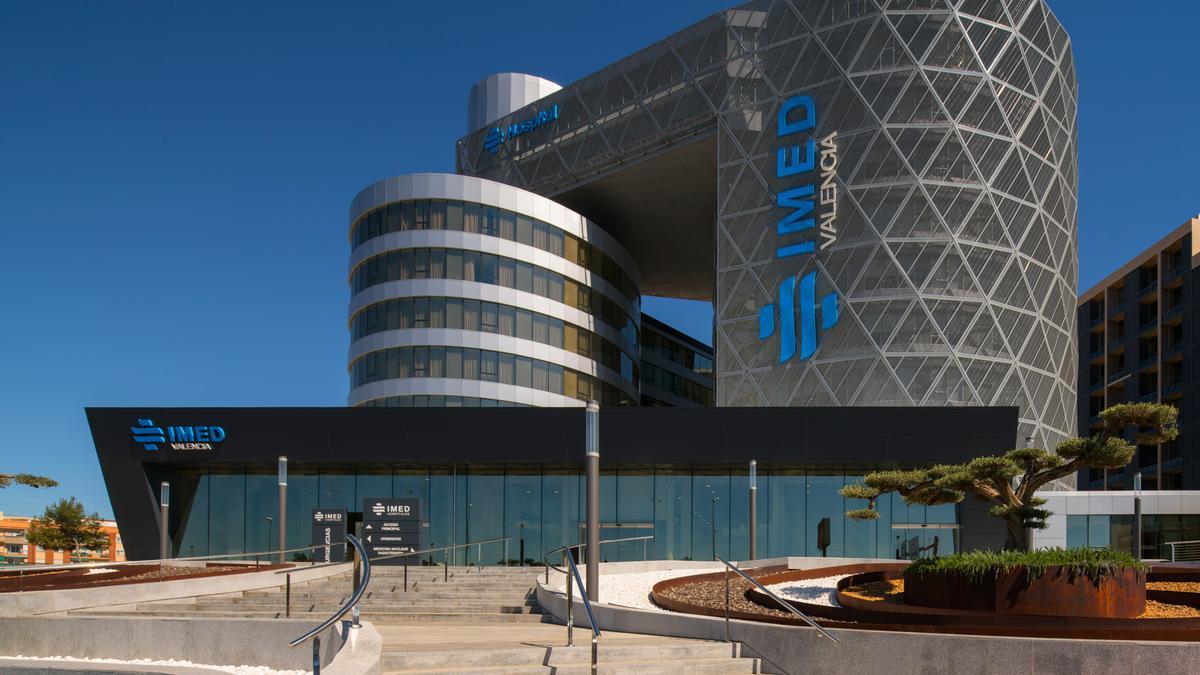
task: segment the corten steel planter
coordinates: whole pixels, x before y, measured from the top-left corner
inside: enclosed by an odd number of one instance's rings
[[[904,574],[904,600],[907,605],[1011,614],[1119,618],[1134,618],[1144,613],[1146,601],[1145,574],[1133,569],[1123,570],[1096,581],[1061,566],[1051,566],[1035,579],[1028,579],[1024,568],[1017,568],[980,579],[951,571],[931,572],[919,575],[906,570]]]

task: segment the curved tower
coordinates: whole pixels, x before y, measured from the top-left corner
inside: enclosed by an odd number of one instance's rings
[[[349,406],[580,406],[593,399],[607,405],[629,405],[638,401],[637,338],[641,319],[638,275],[629,254],[595,224],[549,200],[513,187],[476,178],[444,174],[412,174],[382,180],[361,191],[350,206],[350,378]]]

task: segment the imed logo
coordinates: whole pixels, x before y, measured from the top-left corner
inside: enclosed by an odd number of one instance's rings
[[[154,426],[153,421],[149,419],[138,419],[138,427],[131,427],[134,441],[139,444],[142,444],[147,451],[157,451],[157,443],[165,443],[166,439],[162,428]]]
[[[130,427],[134,442],[141,445],[148,451],[158,451],[158,444],[168,444],[172,450],[212,450],[214,445],[226,439],[226,433],[222,427],[205,425],[195,426],[171,426],[163,427],[155,426],[151,419],[138,419],[138,426]]]
[[[837,131],[832,132],[818,144],[812,133],[817,125],[817,105],[809,95],[796,95],[782,102],[777,117],[777,135],[781,143],[775,155],[775,178],[787,182],[775,195],[776,207],[787,210],[774,226],[779,242],[775,255],[779,259],[817,255],[818,248],[812,236],[814,229],[819,233],[821,251],[837,243],[838,234],[836,224],[838,192],[837,174],[838,156]],[[785,363],[799,352],[799,360],[806,360],[815,353],[818,342],[818,306],[816,296],[816,271],[802,276],[792,275],[783,280],[778,292],[780,351],[779,363]],[[837,324],[839,316],[837,293],[829,293],[820,298],[820,330],[828,330]],[[759,339],[764,340],[776,333],[775,304],[770,303],[759,310]],[[819,179],[817,183],[812,177],[819,167]],[[802,134],[799,143],[790,137]],[[820,224],[817,228],[818,205]]]
[[[805,360],[814,355],[818,341],[818,308],[815,296],[816,274],[815,270],[799,278],[791,276],[784,280],[779,289],[779,317],[780,351],[779,362],[784,363],[796,355],[799,343],[799,360]],[[827,330],[837,324],[839,318],[838,297],[836,293],[828,293],[820,299],[820,330]],[[775,304],[771,303],[759,310],[759,339],[764,340],[775,334]],[[799,317],[795,316],[797,304],[799,308]],[[797,326],[799,330],[799,341],[797,341]]]
[[[485,139],[484,146],[487,151],[492,154],[496,154],[503,143],[505,139],[504,133],[497,127],[493,127]]]
[[[530,132],[539,127],[559,119],[559,107],[556,103],[550,108],[538,111],[534,111],[530,118],[518,123],[511,124],[505,130],[494,126],[486,136],[484,142],[484,147],[490,154],[496,154],[504,143],[508,140]]]

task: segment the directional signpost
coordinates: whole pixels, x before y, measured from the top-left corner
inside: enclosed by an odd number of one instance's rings
[[[393,498],[366,498],[363,502],[363,539],[370,558],[396,555],[421,549],[421,534],[420,499],[412,498],[399,499]],[[404,558],[397,557],[377,562],[383,565],[404,565]]]
[[[312,513],[312,531],[311,546],[322,546],[313,550],[315,561],[321,563],[344,562],[346,558],[346,539],[347,511],[343,509],[314,509]]]

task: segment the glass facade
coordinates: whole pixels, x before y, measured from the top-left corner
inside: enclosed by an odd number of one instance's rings
[[[1106,548],[1133,553],[1133,515],[1121,515],[1093,514],[1089,515],[1066,515],[1067,527],[1066,547],[1070,548],[1085,547],[1097,549]],[[1190,514],[1157,514],[1142,516],[1142,559],[1170,559],[1170,550],[1164,543],[1200,540],[1200,515]]]
[[[529,263],[478,251],[437,248],[413,248],[385,253],[369,258],[356,268],[351,278],[351,291],[357,293],[377,284],[413,279],[444,279],[468,281],[501,286],[534,294],[592,314],[612,326],[634,344],[638,340],[635,322],[622,307],[595,289],[590,289],[556,272],[538,267]]]
[[[595,377],[554,363],[508,353],[470,348],[431,346],[417,346],[385,349],[369,353],[354,362],[351,368],[351,386],[356,387],[383,380],[413,378],[444,378],[490,382],[512,385],[568,396],[585,402],[595,400],[605,405],[633,405],[631,395]]]
[[[628,352],[597,334],[554,317],[499,303],[449,297],[408,297],[393,299],[371,305],[357,313],[352,322],[352,341],[383,331],[428,328],[447,328],[495,334],[529,340],[566,350],[598,361],[632,383],[637,381],[637,365]]]
[[[412,200],[392,203],[375,209],[362,216],[352,227],[352,240],[355,247],[375,237],[392,232],[411,230],[444,230],[483,234],[528,245],[561,257],[586,269],[606,280],[632,301],[637,302],[640,295],[634,282],[613,259],[592,245],[554,226],[528,216],[503,209],[474,203],[450,200]]]
[[[363,498],[420,498],[425,524],[423,546],[430,547],[509,536],[508,563],[538,564],[549,550],[583,540],[585,483],[581,471],[548,466],[499,465],[311,467],[293,466],[289,476],[287,545],[292,548],[308,544],[312,508],[346,508],[354,526]],[[745,471],[713,467],[634,466],[601,472],[602,538],[654,535],[652,540],[605,546],[602,557],[607,561],[643,559],[712,560],[713,552],[730,559],[747,559],[749,552],[748,476]],[[944,554],[955,550],[958,515],[955,505],[933,507],[909,506],[893,495],[881,500],[879,521],[853,521],[844,517],[845,510],[858,507],[838,495],[838,489],[861,478],[852,470],[760,467],[758,485],[758,557],[822,554],[815,536],[822,519],[830,520],[831,541],[827,556],[910,557],[932,554],[932,539],[939,537],[938,552]],[[175,487],[171,512],[175,555],[211,555],[262,551],[270,548],[274,531],[267,519],[277,517],[276,483],[273,469],[230,470],[214,468],[178,469],[163,476]],[[488,544],[480,550],[460,551],[454,562],[504,563],[504,544]]]

